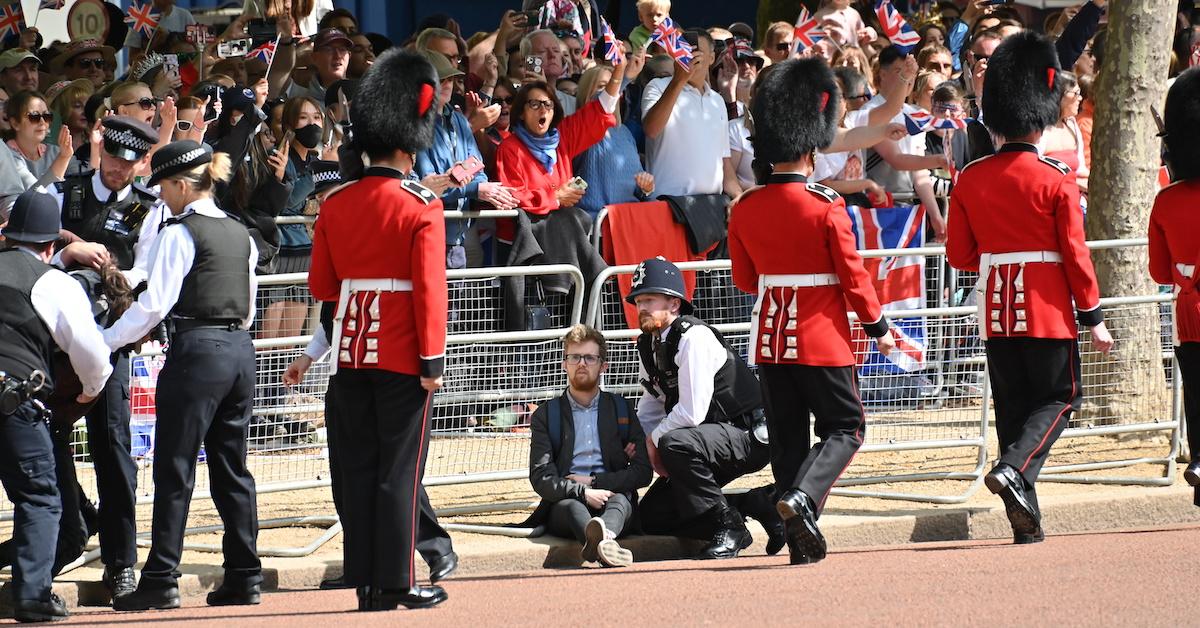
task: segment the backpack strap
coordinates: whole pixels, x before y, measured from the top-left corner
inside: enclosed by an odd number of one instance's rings
[[[624,444],[629,442],[630,421],[633,419],[630,415],[628,401],[621,395],[615,394],[613,395],[615,406],[618,432],[620,440]]]

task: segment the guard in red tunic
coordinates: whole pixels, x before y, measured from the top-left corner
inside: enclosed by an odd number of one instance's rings
[[[1164,132],[1164,153],[1173,183],[1159,192],[1150,217],[1149,238],[1150,274],[1158,284],[1174,285],[1176,296],[1174,307],[1175,337],[1175,354],[1183,379],[1184,405],[1191,462],[1184,474],[1186,481],[1195,488],[1194,503],[1200,507],[1200,288],[1196,269],[1200,261],[1200,163],[1200,144],[1196,140],[1196,129],[1200,129],[1200,69],[1192,68],[1178,77],[1168,93],[1165,109]]]
[[[809,181],[815,149],[827,147],[834,139],[841,97],[831,70],[818,58],[784,61],[765,76],[750,107],[755,124],[754,149],[760,167],[774,166],[764,186],[745,193],[733,208],[728,237],[734,282],[742,291],[759,294],[752,319],[750,360],[757,362],[766,404],[772,469],[780,496],[777,507],[784,520],[792,565],[820,561],[826,555],[826,543],[816,523],[830,490],[864,441],[865,415],[858,392],[846,304],[850,305],[884,354],[895,346],[871,281],[856,250],[855,239],[843,200],[832,189]],[[809,413],[815,416],[815,434],[822,440],[810,449]]]
[[[1084,237],[1083,216],[1074,175],[1063,163],[1041,156],[1038,146],[1043,130],[1058,121],[1062,86],[1056,79],[1060,69],[1053,43],[1041,35],[1025,30],[1006,39],[990,58],[983,97],[984,122],[992,133],[1007,140],[996,154],[973,162],[964,169],[951,195],[947,247],[948,262],[957,269],[980,272],[977,293],[980,337],[985,340],[1000,458],[984,479],[987,487],[1002,498],[1017,544],[1044,540],[1034,483],[1051,447],[1080,407],[1082,396],[1076,322],[1092,329],[1092,344],[1103,353],[1113,346],[1099,304],[1099,288]]]
[[[445,230],[441,203],[433,192],[408,179],[413,155],[431,145],[434,121],[433,98],[438,82],[433,68],[422,55],[396,49],[381,56],[361,80],[351,111],[355,126],[353,149],[371,159],[361,178],[327,197],[315,227],[309,286],[318,300],[337,303],[330,340],[337,370],[330,383],[330,396],[337,399],[336,439],[330,439],[340,463],[346,584],[358,587],[359,610],[389,610],[401,605],[412,608],[433,606],[447,599],[443,588],[416,586],[413,567],[422,477],[429,443],[429,409],[433,391],[441,386],[448,306],[445,267]]]

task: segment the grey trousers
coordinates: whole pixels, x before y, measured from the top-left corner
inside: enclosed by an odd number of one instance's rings
[[[547,533],[564,538],[574,538],[583,544],[585,540],[585,526],[592,517],[599,516],[604,522],[607,529],[619,536],[633,514],[633,505],[624,494],[613,494],[601,509],[591,509],[584,502],[574,499],[565,499],[555,503],[551,508],[547,524]]]

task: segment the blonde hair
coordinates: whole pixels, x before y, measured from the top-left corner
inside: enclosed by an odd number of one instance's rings
[[[646,8],[656,9],[665,12],[669,12],[671,8],[671,4],[670,0],[637,0],[636,5],[636,10],[640,11],[641,9]]]
[[[580,109],[588,103],[596,92],[596,87],[599,82],[601,73],[607,70],[610,74],[610,80],[613,67],[606,65],[596,65],[584,71],[580,77],[577,84],[576,99],[577,110]],[[616,119],[616,124],[621,124],[620,111],[619,105],[614,111],[613,114]]]
[[[787,22],[781,21],[770,24],[765,32],[761,48],[766,51],[768,46],[777,44],[784,34],[792,33],[794,29],[793,25]]]
[[[218,182],[227,182],[231,178],[232,172],[231,160],[228,154],[223,152],[217,152],[212,155],[212,159],[209,163],[200,165],[190,170],[179,173],[164,179],[186,181],[198,192],[211,192]]]
[[[60,120],[66,120],[72,109],[76,100],[81,99],[85,101],[92,96],[95,90],[93,85],[89,79],[83,78],[71,82],[60,90],[52,100],[46,104],[59,116]]]
[[[582,344],[590,341],[598,344],[599,355],[602,362],[606,362],[608,358],[606,340],[604,336],[601,332],[590,326],[583,324],[577,324],[568,329],[567,333],[563,338],[563,344],[564,354],[568,346]]]

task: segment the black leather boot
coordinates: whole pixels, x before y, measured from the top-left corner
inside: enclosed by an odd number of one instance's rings
[[[753,540],[740,513],[732,508],[725,506],[715,514],[717,528],[710,544],[697,555],[697,559],[724,559],[737,557],[741,550],[751,545]]]
[[[55,594],[51,594],[49,601],[35,600],[13,600],[13,616],[18,622],[25,623],[62,621],[69,617],[69,613],[62,599]]]
[[[1025,480],[1011,465],[999,464],[985,476],[985,484],[991,492],[1000,496],[1004,503],[1007,516],[1012,527],[1014,538],[1035,538],[1041,530],[1040,516],[1025,487]]]
[[[779,513],[785,523],[786,537],[789,550],[791,564],[806,564],[818,562],[827,556],[827,544],[816,523],[817,518],[816,507],[807,494],[797,489],[792,489],[783,494],[776,506]]]
[[[785,547],[785,530],[783,521],[775,507],[774,498],[774,485],[766,485],[749,491],[741,504],[742,513],[758,521],[767,533],[766,554],[775,555]]]

